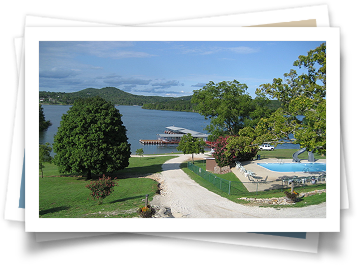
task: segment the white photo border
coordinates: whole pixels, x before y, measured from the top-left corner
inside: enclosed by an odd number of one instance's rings
[[[26,209],[25,214],[26,232],[339,232],[340,228],[340,33],[338,28],[252,28],[230,27],[177,27],[173,28],[147,27],[27,27],[25,31],[25,134],[26,166]],[[79,218],[39,218],[38,141],[39,137],[38,126],[39,60],[39,41],[322,41],[326,41],[327,67],[327,151],[328,155],[327,170],[326,218],[182,218],[155,218],[151,219],[133,218],[91,218],[87,219]]]

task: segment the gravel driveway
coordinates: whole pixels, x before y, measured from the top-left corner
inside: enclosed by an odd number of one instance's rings
[[[210,191],[199,185],[180,169],[180,164],[185,161],[191,158],[191,155],[181,155],[164,163],[162,167],[163,171],[155,177],[161,184],[161,195],[156,195],[150,205],[160,207],[162,213],[165,208],[171,210],[172,217],[179,218],[181,217],[186,218],[326,218],[326,203],[300,208],[283,208],[279,209],[273,208],[261,208],[257,206],[246,206],[233,202]],[[204,157],[204,155],[197,155],[194,157]]]

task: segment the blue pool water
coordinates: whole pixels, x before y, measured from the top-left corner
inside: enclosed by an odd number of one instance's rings
[[[315,172],[326,171],[326,163],[259,163],[257,164],[261,166],[272,171],[281,172]]]

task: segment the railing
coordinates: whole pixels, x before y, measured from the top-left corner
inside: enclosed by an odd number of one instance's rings
[[[220,178],[209,172],[208,172],[200,167],[199,167],[195,165],[191,163],[193,162],[188,162],[188,169],[200,176],[214,185],[221,190],[229,194],[230,196],[231,192],[231,181],[230,181]]]

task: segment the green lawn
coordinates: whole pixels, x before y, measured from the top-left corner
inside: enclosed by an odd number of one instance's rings
[[[44,170],[44,178],[39,178],[39,216],[42,218],[123,218],[138,217],[137,210],[144,205],[144,200],[147,193],[149,196],[149,202],[158,191],[158,183],[152,179],[142,178],[138,177],[159,172],[161,172],[161,165],[166,161],[174,157],[172,156],[166,156],[164,157],[156,157],[130,158],[130,166],[124,170],[113,173],[119,179],[115,181],[118,183],[111,195],[104,199],[101,205],[96,201],[91,198],[89,189],[85,187],[91,182],[80,176],[60,175],[57,168],[54,164],[46,164]]]
[[[257,155],[261,155],[261,159],[268,158],[287,159],[292,159],[292,157],[293,153],[294,153],[300,149],[276,149],[272,151],[258,151]],[[307,151],[299,155],[299,158],[302,159],[308,159],[308,153]],[[317,154],[314,154],[315,159],[326,159],[326,156],[322,156]]]
[[[168,160],[177,157],[175,156],[157,156],[153,157],[131,157],[129,160],[129,166],[123,170],[118,171],[110,175],[120,178],[131,177],[135,177],[143,175],[156,173],[161,171],[161,166],[164,162]],[[56,165],[48,163],[44,163],[45,168],[43,170],[44,176],[71,176],[74,174],[60,174]],[[41,171],[40,174],[41,176]]]
[[[144,204],[143,200],[148,193],[151,201],[158,189],[156,181],[150,179],[140,178],[130,178],[117,180],[118,186],[114,187],[114,192],[103,200],[103,202],[100,206],[97,201],[93,200],[90,195],[90,190],[84,187],[91,182],[83,178],[71,177],[44,177],[39,180],[40,184],[39,189],[40,194],[39,199],[40,203],[39,216],[43,218],[92,218],[96,217],[119,218],[135,217],[139,215],[135,211]]]

